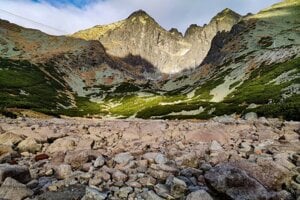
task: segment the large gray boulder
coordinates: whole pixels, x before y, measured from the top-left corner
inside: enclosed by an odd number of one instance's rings
[[[22,200],[27,197],[29,197],[33,195],[33,191],[27,188],[26,185],[23,184],[9,177],[7,177],[0,188],[0,199],[17,200]]]
[[[256,200],[267,199],[270,195],[264,186],[260,184],[257,180],[253,178],[248,176],[248,174],[244,171],[229,164],[220,164],[213,168],[205,174],[205,179],[210,186],[221,195],[225,195],[228,198],[236,200]]]
[[[194,192],[193,192],[188,195],[186,199],[187,200],[212,200],[214,199],[210,196],[209,192],[208,194],[205,190],[199,190]]]
[[[4,181],[7,177],[10,177],[22,183],[26,183],[30,181],[31,180],[31,176],[28,168],[16,165],[2,164],[0,164],[0,183]]]

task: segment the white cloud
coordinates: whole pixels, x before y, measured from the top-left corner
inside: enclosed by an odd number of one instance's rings
[[[39,29],[47,33],[58,35],[71,33],[100,24],[108,24],[126,18],[135,10],[142,9],[149,13],[159,23],[165,28],[168,29],[175,27],[184,32],[190,24],[201,24],[208,23],[211,18],[217,13],[227,7],[241,14],[246,14],[249,12],[256,13],[261,9],[269,6],[274,3],[281,1],[279,0],[211,0],[210,1],[204,0],[99,0],[80,9],[71,5],[67,5],[55,7],[45,2],[39,3],[35,3],[30,0],[0,0],[0,8],[15,14],[47,25],[63,31],[54,30],[49,28],[6,13],[0,10],[0,18],[8,20],[12,22],[26,27]]]

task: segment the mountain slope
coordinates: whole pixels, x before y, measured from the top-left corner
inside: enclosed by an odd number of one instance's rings
[[[174,29],[169,32],[162,29],[152,18],[142,11],[134,13],[126,20],[106,26],[99,26],[74,34],[79,38],[50,36],[35,30],[26,29],[0,20],[1,63],[0,68],[0,108],[18,107],[73,116],[92,116],[115,118],[159,118],[170,119],[199,118],[203,119],[226,114],[241,115],[250,111],[256,111],[260,116],[281,117],[288,119],[299,120],[300,68],[300,24],[300,2],[295,0],[286,0],[254,15],[241,18],[235,13],[227,9],[218,14],[209,24],[203,27],[191,26],[183,36]],[[171,49],[178,51],[182,50],[182,43],[178,46],[178,41],[193,44],[188,53],[174,57],[169,55]],[[183,62],[179,68],[159,64],[163,59],[165,63]],[[151,43],[157,37],[157,33],[161,33],[164,43],[155,45]],[[191,56],[203,63],[190,70],[183,70],[190,68],[190,63],[195,61]],[[151,62],[143,56],[147,52],[158,62]],[[147,33],[146,40],[141,40],[141,36]],[[199,51],[208,51],[206,57]],[[92,39],[98,38],[103,44]],[[9,81],[14,77],[19,77],[14,81]],[[111,56],[114,52],[120,56]],[[217,32],[221,29],[229,31]],[[171,74],[176,71],[181,73]]]
[[[132,67],[121,60],[107,55],[102,45],[96,41],[86,41],[69,37],[58,37],[48,35],[36,30],[28,29],[10,23],[6,21],[0,20],[0,43],[1,61],[0,70],[1,97],[0,108],[7,107],[15,107],[37,109],[39,110],[44,109],[53,112],[71,107],[76,108],[76,101],[77,97],[93,96],[93,94],[99,95],[106,86],[114,85],[135,80],[137,84],[146,82],[138,72],[138,69]],[[24,84],[21,82],[24,78]]]
[[[77,32],[72,36],[88,40],[99,40],[104,46],[109,54],[117,57],[126,58],[132,56],[139,56],[148,62],[162,73],[177,73],[189,68],[194,68],[200,64],[210,48],[211,41],[218,31],[229,31],[233,25],[237,23],[240,20],[241,16],[226,8],[225,10],[216,15],[208,25],[201,27],[194,25],[188,29],[184,37],[179,32],[174,29],[170,31],[165,30],[151,17],[143,11],[138,11],[129,16],[127,19],[120,21],[114,24],[93,27],[93,28]],[[133,64],[131,61],[129,64]]]
[[[241,114],[253,110],[262,115],[274,117],[282,116],[289,119],[299,119],[299,61],[300,52],[299,45],[299,24],[300,10],[298,1],[284,1],[255,15],[245,18],[228,33],[220,33],[213,39],[212,46],[202,65],[194,70],[161,82],[160,88],[168,92],[151,95],[147,97],[131,96],[128,100],[115,101],[115,106],[111,106],[110,111],[118,115],[131,116],[146,118],[204,118],[233,113]],[[135,102],[139,102],[138,106],[134,106]]]

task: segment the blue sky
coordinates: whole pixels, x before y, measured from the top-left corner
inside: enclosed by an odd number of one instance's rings
[[[150,15],[163,27],[168,30],[174,27],[183,32],[188,28],[190,24],[195,24],[202,25],[209,22],[212,17],[225,8],[229,8],[245,16],[248,12],[255,13],[276,3],[282,0],[191,0],[0,0],[0,18],[5,19],[25,27],[38,29],[50,34],[59,35],[68,34],[97,25],[112,23],[127,18],[133,12],[140,9],[144,10]],[[1,11],[1,9],[8,11],[8,12]],[[31,20],[23,19],[26,18]],[[39,23],[31,22],[34,21]],[[45,24],[46,26],[40,25]],[[8,13],[13,13],[13,15]]]
[[[75,6],[79,8],[83,8],[84,6],[88,5],[94,1],[96,0],[33,0],[31,1],[40,3],[44,1],[44,2],[48,2],[48,3],[53,5],[56,6],[63,6],[67,4],[70,4]]]

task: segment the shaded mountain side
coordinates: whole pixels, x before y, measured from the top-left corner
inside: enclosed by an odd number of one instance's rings
[[[227,8],[212,19],[210,23],[204,27],[200,27],[196,25],[191,26],[187,31],[184,38],[179,32],[174,29],[170,31],[164,29],[151,17],[145,11],[138,11],[132,14],[126,19],[113,24],[98,26],[85,30],[73,34],[73,37],[89,40],[98,40],[102,43],[109,54],[118,57],[125,57],[128,55],[139,56],[149,62],[161,72],[163,73],[170,74],[179,73],[185,69],[194,68],[200,64],[208,52],[212,38],[216,35],[218,31],[229,31],[233,25],[237,23],[242,17]]]

